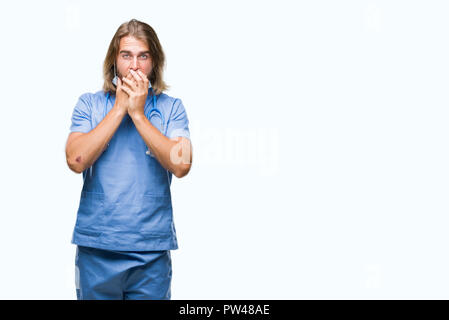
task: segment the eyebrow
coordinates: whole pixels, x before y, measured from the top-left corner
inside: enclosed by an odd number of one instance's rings
[[[141,51],[143,52],[139,52],[138,55],[145,54],[150,54],[150,51]],[[122,54],[120,53],[126,53],[131,54],[132,52],[127,50],[123,50],[118,53]]]

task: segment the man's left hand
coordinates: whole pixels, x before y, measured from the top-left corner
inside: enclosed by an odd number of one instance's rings
[[[123,84],[122,89],[128,94],[129,98],[128,114],[132,117],[136,115],[144,115],[144,108],[148,92],[149,79],[139,70],[138,71],[130,70],[130,76],[123,78]]]

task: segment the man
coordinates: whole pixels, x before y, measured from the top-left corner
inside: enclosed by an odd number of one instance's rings
[[[77,299],[171,299],[170,289],[172,272],[170,251],[178,248],[175,227],[173,221],[170,187],[173,173],[178,178],[184,177],[190,170],[192,157],[187,115],[182,101],[162,93],[167,87],[162,77],[165,56],[155,31],[147,24],[133,19],[119,27],[110,44],[103,66],[104,81],[103,90],[81,95],[73,112],[71,130],[66,146],[66,156],[68,165],[73,172],[83,173],[84,182],[72,242],[77,245],[76,258]]]

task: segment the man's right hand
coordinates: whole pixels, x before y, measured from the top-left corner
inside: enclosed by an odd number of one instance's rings
[[[128,95],[122,88],[123,83],[119,76],[117,82],[116,95],[115,106],[122,112],[125,114],[127,113],[129,101],[129,97]]]

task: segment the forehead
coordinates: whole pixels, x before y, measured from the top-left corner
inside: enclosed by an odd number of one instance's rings
[[[119,49],[119,52],[123,50],[134,52],[148,51],[150,49],[149,48],[146,42],[142,40],[136,38],[132,36],[126,36],[120,39]]]

